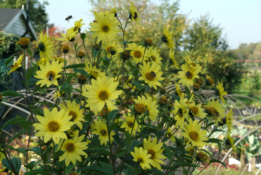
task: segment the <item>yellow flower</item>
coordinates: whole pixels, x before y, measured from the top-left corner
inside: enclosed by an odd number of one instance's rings
[[[93,78],[97,79],[99,77],[105,76],[105,73],[103,72],[95,66],[92,66],[90,63],[89,65],[86,61],[85,66],[85,68],[86,72],[92,76]]]
[[[103,47],[107,53],[108,54],[108,58],[112,58],[114,57],[118,58],[120,53],[124,51],[123,50],[118,43],[114,42],[108,42],[104,44]]]
[[[21,37],[17,43],[24,49],[27,48],[30,43],[30,38],[22,37],[22,39]]]
[[[44,108],[44,117],[39,115],[36,116],[36,117],[40,123],[34,123],[33,125],[35,128],[35,130],[39,130],[35,135],[39,137],[44,137],[44,142],[46,143],[51,139],[56,143],[58,144],[60,139],[67,139],[65,132],[66,131],[70,130],[70,129],[73,124],[73,122],[70,122],[71,118],[68,113],[64,110],[62,110],[58,111],[56,107],[51,111],[50,111],[46,108]]]
[[[144,96],[141,97],[138,97],[138,99],[134,99],[135,105],[134,107],[136,112],[139,114],[144,114],[146,111],[147,110],[149,114],[149,116],[152,121],[156,120],[159,112],[157,108],[158,108],[157,102],[156,98],[154,101],[152,97],[148,96],[147,97],[147,98]]]
[[[175,83],[175,87],[176,93],[177,93],[180,98],[182,94],[182,92],[180,86],[178,83]]]
[[[227,114],[226,119],[226,124],[228,129],[228,133],[231,133],[231,131],[233,128],[233,122],[232,124],[233,120],[233,113],[231,108],[230,110]]]
[[[184,86],[193,86],[193,82],[195,78],[199,78],[199,76],[198,75],[201,70],[201,67],[193,64],[183,64],[181,67],[182,71],[180,71],[178,72],[178,76],[176,76],[180,79],[178,83],[180,83]]]
[[[203,163],[207,163],[209,160],[209,156],[206,152],[200,151],[199,150],[196,154],[196,160],[202,162]]]
[[[170,127],[169,126],[166,132],[166,137],[169,138],[170,141],[174,143],[176,141],[174,135],[174,131],[175,125],[174,125]]]
[[[228,140],[230,145],[234,151],[236,151],[236,147],[235,147],[233,138],[231,137],[229,133],[227,133],[227,138]]]
[[[109,78],[105,76],[101,76],[103,77],[98,77],[97,80],[92,79],[91,83],[93,84],[91,85],[85,85],[86,92],[83,93],[84,96],[87,97],[87,107],[88,107],[95,112],[100,112],[106,104],[108,108],[113,108],[115,105],[115,101],[122,92],[121,90],[116,90],[117,86],[118,86],[118,82],[114,82],[113,78]]]
[[[174,104],[174,110],[172,110],[172,113],[176,116],[173,118],[177,121],[176,122],[175,126],[178,127],[183,127],[184,123],[185,118],[186,119],[188,119],[189,115],[188,112],[189,112],[187,103],[185,103],[189,100],[188,99],[184,99],[184,95],[182,95],[179,102],[177,99]]]
[[[133,20],[131,21],[140,22],[138,21],[142,19],[139,17],[139,13],[138,13],[136,8],[133,2],[132,1],[130,6],[129,13],[129,19]]]
[[[144,64],[140,66],[141,70],[141,74],[142,76],[138,79],[140,80],[144,80],[146,84],[147,84],[151,87],[155,89],[157,89],[157,86],[161,86],[161,84],[162,83],[158,82],[164,79],[162,76],[161,67],[156,63],[155,62],[151,63],[150,62],[146,63],[144,61]]]
[[[91,28],[90,29],[93,33],[92,37],[94,38],[97,37],[97,42],[102,41],[113,41],[116,37],[119,30],[117,29],[118,23],[117,19],[113,16],[115,15],[111,13],[98,12],[100,13],[95,13],[95,22],[90,23]]]
[[[66,34],[62,34],[64,33],[60,34],[62,35],[62,38],[58,38],[55,40],[62,41],[62,44],[66,44],[67,42],[71,42],[75,40],[75,38],[77,35],[77,31],[71,30],[73,29],[68,29],[66,32]]]
[[[67,111],[71,117],[72,121],[81,129],[82,129],[82,123],[80,122],[84,121],[84,114],[83,116],[84,110],[82,109],[80,109],[80,104],[77,104],[74,100],[73,102],[67,101],[66,104],[61,103],[60,105],[59,105],[61,109],[63,109]]]
[[[138,46],[137,44],[133,43],[132,44],[128,44],[128,50],[131,50],[130,56],[131,55],[135,63],[143,62],[142,61],[144,55],[144,51],[146,49],[142,46]]]
[[[43,57],[42,57],[37,61],[37,65],[39,65],[37,66],[44,65],[48,62],[48,59]]]
[[[216,101],[213,99],[207,103],[207,106],[206,104],[207,109],[206,111],[209,116],[218,123],[219,122],[221,121],[221,118],[223,118],[225,110],[223,107],[224,106],[220,103],[219,102],[218,100]]]
[[[80,28],[84,25],[83,20],[84,19],[79,19],[81,20],[75,21],[74,25],[73,30],[79,32]]]
[[[169,47],[167,48],[173,49],[174,47],[174,40],[171,38],[173,37],[171,33],[170,33],[168,28],[166,26],[164,29],[162,38],[161,38],[163,42],[164,43]]]
[[[120,122],[122,122],[121,128],[125,128],[125,131],[130,133],[133,137],[136,133],[136,132],[140,132],[140,127],[137,122],[137,118],[136,121],[134,116],[131,116],[131,113],[128,113],[128,115],[124,114],[123,117],[124,115],[124,119],[119,119]]]
[[[203,111],[205,110],[203,109],[201,104],[196,104],[198,105],[194,105],[190,107],[190,111],[193,115],[194,117],[198,117],[202,119],[203,118],[205,118],[207,114]]]
[[[14,61],[12,66],[10,66],[11,70],[9,70],[8,74],[9,72],[9,74],[15,71],[19,68],[23,66],[21,65],[24,58],[23,54],[22,56],[21,54],[18,59],[15,61]]]
[[[150,47],[146,50],[145,55],[145,61],[149,61],[157,63],[159,65],[161,65],[161,62],[162,58],[160,56],[159,50],[156,48]]]
[[[53,45],[50,39],[47,35],[47,33],[43,34],[43,32],[41,32],[39,40],[37,44],[37,46],[40,52],[40,57],[44,57],[45,58],[50,59],[52,58],[53,50]]]
[[[174,49],[170,49],[169,54],[170,58],[171,58],[173,63],[175,67],[175,68],[179,69],[180,67],[176,59],[175,60],[175,55],[174,51],[175,53]]]
[[[216,95],[218,95],[223,103],[225,103],[223,96],[228,94],[226,93],[228,92],[224,91],[223,83],[218,81],[218,83],[216,87],[216,92],[215,90]]]
[[[51,63],[49,62],[46,63],[46,65],[40,65],[40,70],[36,72],[35,78],[40,79],[36,84],[37,85],[41,84],[40,85],[42,88],[45,84],[48,87],[52,85],[58,86],[58,82],[57,80],[61,75],[58,74],[63,71],[62,66],[63,68],[63,64],[58,62],[59,61],[52,61]]]
[[[141,168],[146,170],[147,169],[151,169],[151,165],[149,165],[153,163],[154,162],[150,159],[151,155],[147,153],[149,152],[141,147],[137,148],[136,146],[134,149],[134,152],[131,152],[131,154],[133,157],[133,161],[134,161],[140,164]]]
[[[153,160],[152,161],[151,165],[156,168],[160,170],[161,170],[161,165],[159,164],[166,164],[160,159],[165,159],[166,157],[161,153],[165,150],[164,149],[163,147],[162,149],[163,143],[158,143],[157,145],[157,138],[155,138],[152,142],[151,137],[150,135],[147,141],[147,139],[144,139],[143,145],[144,149],[148,151],[148,155],[149,154],[151,155],[149,159]]]
[[[205,145],[205,141],[207,141],[208,140],[206,136],[207,132],[206,130],[201,130],[201,124],[198,123],[198,120],[192,121],[192,119],[189,119],[188,122],[189,123],[185,125],[183,135],[192,145],[193,146],[197,146],[199,148],[203,147]]]
[[[61,161],[65,160],[66,167],[67,166],[68,166],[71,161],[75,166],[77,160],[81,162],[82,160],[81,156],[87,156],[87,155],[83,150],[87,149],[88,148],[87,146],[88,142],[82,142],[83,138],[84,140],[84,135],[83,135],[79,137],[77,136],[73,137],[73,139],[71,139],[65,140],[61,148],[61,150],[65,153],[59,157],[59,161],[61,162]]]
[[[109,142],[109,134],[107,128],[106,121],[101,119],[97,119],[93,122],[95,122],[94,127],[93,134],[99,135],[99,139],[102,146],[104,144],[106,147],[108,140]],[[112,142],[114,140],[113,137],[115,135],[114,131],[111,131],[110,136],[110,142]]]

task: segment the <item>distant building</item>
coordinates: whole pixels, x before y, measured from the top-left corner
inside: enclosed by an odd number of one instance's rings
[[[25,33],[27,29],[26,27],[27,21],[27,17],[26,12],[22,9],[14,9],[0,8],[0,31],[2,31],[5,33],[10,33],[20,37]],[[34,29],[29,20],[29,24],[28,26],[29,28],[27,34],[24,36],[29,38],[32,40],[37,40],[37,36]]]

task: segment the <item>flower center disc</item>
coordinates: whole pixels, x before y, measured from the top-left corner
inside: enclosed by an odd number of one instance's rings
[[[141,158],[138,158],[137,162],[139,163],[143,163],[145,161]]]
[[[137,113],[141,114],[145,113],[146,109],[145,105],[141,104],[135,104],[135,108],[136,112],[139,112]]]
[[[59,123],[56,122],[56,121],[52,121],[48,123],[48,127],[49,131],[53,132],[57,132],[55,131],[59,130],[60,127]]]
[[[103,25],[102,27],[102,31],[107,33],[109,31],[109,27],[107,25]]]
[[[152,71],[150,72],[145,75],[146,77],[146,79],[150,80],[148,81],[153,81],[156,76],[155,72]]]
[[[155,56],[151,56],[151,59],[154,61],[156,61],[156,57]]]
[[[102,100],[104,100],[108,99],[109,95],[107,91],[101,91],[99,94],[99,98]]]
[[[153,160],[155,157],[155,151],[150,149],[148,150],[148,154],[150,154],[152,156],[149,158]]]
[[[179,108],[178,113],[177,113],[180,118],[183,118],[183,112],[181,108]]]
[[[65,147],[66,151],[69,152],[73,152],[75,148],[74,144],[72,143],[67,143]]]
[[[198,108],[195,106],[194,106],[189,109],[195,114],[199,113],[198,112]]]
[[[187,71],[185,74],[188,79],[192,79],[193,75],[190,71]]]
[[[168,43],[167,37],[164,35],[163,34],[162,38],[161,38],[164,43]]]
[[[70,111],[69,114],[70,115],[72,116],[72,120],[75,120],[77,118],[77,114],[73,111]]]
[[[134,57],[137,58],[141,58],[142,55],[140,51],[135,51],[134,53]]]
[[[52,81],[54,79],[55,75],[56,74],[52,71],[49,71],[47,74],[47,79],[48,77],[49,81]]]
[[[132,124],[134,123],[130,121],[128,122],[127,123],[128,127],[132,128],[134,124]]]
[[[199,134],[197,132],[193,131],[192,130],[189,134],[190,138],[194,141],[197,141],[199,138]]]
[[[42,42],[40,42],[38,46],[38,49],[43,52],[45,51],[45,44]]]
[[[106,136],[107,135],[107,131],[104,129],[103,128],[100,132],[102,136]]]

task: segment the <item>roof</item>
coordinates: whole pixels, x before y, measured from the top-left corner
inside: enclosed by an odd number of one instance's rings
[[[0,31],[6,31],[13,25],[15,21],[19,19],[20,16],[24,16],[22,17],[26,20],[27,17],[25,11],[22,9],[16,9],[0,8]],[[33,39],[37,40],[37,36],[29,20],[29,32],[32,34],[33,38]]]
[[[7,26],[14,18],[20,11],[22,9],[6,9],[0,8],[0,31],[4,30]]]

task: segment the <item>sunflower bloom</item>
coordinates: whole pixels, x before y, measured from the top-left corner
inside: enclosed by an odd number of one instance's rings
[[[147,169],[151,169],[151,165],[149,165],[153,163],[153,162],[150,158],[151,156],[152,155],[147,153],[149,152],[141,147],[137,148],[136,146],[134,149],[134,152],[131,152],[131,154],[133,157],[133,161],[134,161],[140,164],[141,168],[146,170]]]
[[[180,83],[184,86],[193,86],[193,82],[195,78],[199,78],[198,74],[200,73],[201,69],[201,67],[197,65],[191,64],[183,64],[181,67],[182,71],[179,71],[178,74],[177,78],[179,78],[180,79],[178,83]]]
[[[201,118],[201,119],[206,117],[207,115],[202,107],[202,105],[200,104],[196,104],[198,105],[194,105],[190,107],[190,112],[194,115],[192,116],[197,117]]]
[[[153,160],[152,161],[151,165],[156,168],[160,170],[161,170],[161,165],[159,164],[165,164],[162,160],[162,159],[166,159],[166,157],[161,153],[165,150],[164,149],[163,147],[162,149],[163,143],[158,143],[157,145],[157,138],[156,138],[153,140],[151,140],[151,136],[150,135],[148,139],[144,139],[143,144],[144,149],[148,151],[148,155],[149,154],[151,155],[149,159]]]
[[[199,148],[203,147],[205,145],[205,141],[207,141],[208,140],[206,136],[207,132],[206,130],[201,130],[201,126],[198,122],[197,120],[193,121],[191,120],[193,119],[189,119],[188,122],[189,123],[185,125],[185,129],[184,130],[183,135],[192,145],[193,146],[197,146]]]
[[[216,92],[215,90],[216,95],[218,95],[222,102],[225,103],[223,96],[228,94],[226,93],[228,92],[224,91],[223,83],[222,82],[218,82],[217,86],[216,87]]]
[[[160,56],[159,50],[156,48],[150,47],[146,50],[145,57],[145,61],[148,61],[158,63],[156,64],[161,65],[161,62],[162,58]]]
[[[219,102],[217,99],[216,101],[213,99],[207,103],[206,107],[206,111],[209,116],[215,121],[217,122],[217,123],[221,121],[221,118],[223,118],[225,110],[223,107],[224,106],[220,103]]]
[[[99,139],[102,146],[104,144],[106,147],[108,140],[109,142],[109,134],[107,128],[106,121],[101,119],[98,119],[93,122],[95,122],[93,132],[93,134],[95,134],[99,136]],[[112,131],[111,130],[110,137],[110,142],[114,141],[113,136],[116,134]]]
[[[122,122],[121,128],[125,128],[126,133],[127,132],[133,136],[137,133],[135,132],[140,132],[140,126],[138,126],[137,119],[136,121],[134,116],[131,116],[131,113],[128,113],[128,115],[124,114],[124,119],[119,119],[120,122]]]
[[[22,62],[24,58],[23,54],[22,56],[21,54],[18,59],[15,61],[14,61],[12,66],[10,66],[11,70],[8,71],[9,74],[15,71],[19,68],[22,67]]]
[[[175,115],[174,118],[176,121],[176,122],[175,126],[178,127],[182,127],[184,124],[185,119],[188,119],[189,117],[188,111],[189,112],[188,106],[186,102],[188,101],[188,99],[184,99],[184,95],[182,95],[179,102],[177,99],[174,104],[174,110],[172,110],[172,113]]]
[[[162,39],[162,42],[166,44],[168,48],[173,49],[174,47],[174,40],[172,38],[173,36],[169,31],[167,27],[165,27],[163,33],[163,35],[161,39]]]
[[[81,156],[87,156],[87,155],[83,150],[87,149],[88,148],[87,145],[89,143],[85,142],[82,142],[83,138],[84,140],[84,135],[83,135],[79,137],[77,136],[72,139],[65,140],[61,148],[61,150],[65,153],[59,157],[59,161],[61,162],[61,161],[65,160],[65,163],[67,167],[70,163],[71,162],[75,165],[77,159],[80,163],[82,160]]]
[[[118,58],[121,52],[123,52],[123,50],[118,43],[114,42],[108,42],[104,44],[103,47],[107,53],[108,54],[108,58],[112,58],[114,57]]]
[[[67,139],[65,132],[66,131],[70,130],[72,125],[73,125],[73,122],[70,122],[71,118],[71,117],[67,111],[63,110],[58,111],[56,107],[51,111],[50,111],[46,108],[44,108],[44,117],[39,115],[36,116],[36,117],[40,123],[34,123],[33,125],[35,128],[35,130],[39,130],[35,135],[39,137],[44,137],[44,142],[46,143],[51,139],[56,143],[58,144],[60,139]]]
[[[92,79],[91,83],[93,84],[91,85],[85,85],[86,92],[83,93],[84,96],[87,97],[87,107],[90,107],[90,109],[97,113],[101,111],[106,104],[109,109],[114,108],[115,104],[115,101],[122,92],[121,90],[116,90],[117,86],[118,86],[118,82],[114,82],[114,80],[113,78],[109,78],[105,76],[101,77],[98,77],[97,80]]]
[[[145,63],[141,66],[141,74],[142,76],[138,79],[140,80],[144,80],[146,84],[147,84],[151,87],[155,89],[157,89],[157,86],[161,86],[161,84],[162,83],[158,82],[165,79],[162,77],[161,67],[156,63],[151,63],[147,62],[149,63]]]
[[[85,66],[85,71],[90,75],[92,76],[90,77],[97,79],[97,77],[100,77],[105,76],[105,73],[103,72],[95,66],[92,66],[90,63],[89,65],[86,61]]]
[[[80,109],[80,104],[77,104],[74,100],[73,102],[67,101],[66,104],[61,103],[60,105],[59,105],[61,109],[63,109],[67,111],[71,117],[72,121],[81,129],[82,129],[82,123],[80,122],[84,121],[84,114],[83,116],[84,110],[82,109]]]
[[[156,120],[159,112],[157,108],[158,108],[157,101],[158,100],[151,98],[153,97],[147,96],[147,98],[144,96],[140,96],[142,97],[138,97],[138,99],[134,99],[135,104],[134,108],[137,113],[141,115],[141,114],[145,114],[145,113],[147,110],[149,114],[149,118],[153,121]]]
[[[57,79],[62,76],[58,74],[63,71],[62,66],[63,68],[63,64],[58,62],[59,61],[53,61],[51,62],[52,63],[48,62],[44,65],[40,65],[40,70],[36,72],[35,78],[40,79],[36,84],[37,85],[41,84],[40,85],[40,87],[43,87],[45,85],[48,87],[52,85],[58,86],[58,82]]]
[[[130,6],[129,13],[129,19],[133,20],[131,21],[140,22],[138,21],[142,19],[139,17],[139,13],[138,13],[136,8],[133,2],[132,1]]]
[[[117,19],[113,16],[115,15],[111,13],[98,12],[100,13],[95,13],[95,22],[90,23],[91,28],[90,29],[93,33],[92,37],[94,38],[97,37],[97,42],[104,41],[113,41],[116,37],[119,30],[117,29],[118,23]]]
[[[144,52],[145,48],[142,46],[138,46],[137,44],[133,43],[132,44],[128,44],[128,50],[131,50],[130,56],[131,55],[135,63],[143,62],[142,61],[142,60],[144,56]]]
[[[44,57],[48,59],[51,59],[52,57],[53,52],[52,48],[53,50],[53,45],[50,39],[47,35],[47,33],[43,34],[43,32],[41,32],[39,40],[37,44],[37,46],[40,52],[40,57]]]

